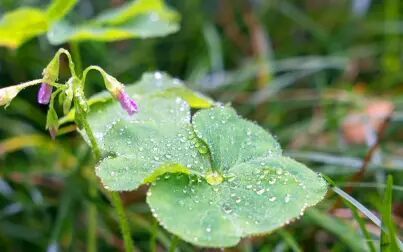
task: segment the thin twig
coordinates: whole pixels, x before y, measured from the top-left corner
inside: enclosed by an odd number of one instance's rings
[[[360,181],[363,179],[366,172],[367,171],[373,157],[380,144],[384,137],[387,127],[388,127],[392,117],[392,111],[391,113],[387,115],[381,124],[378,131],[375,143],[370,147],[364,158],[363,163],[361,167],[351,178],[348,182],[349,183],[355,183]],[[341,206],[342,202],[341,198],[338,198],[337,200],[331,209],[331,211],[332,211]],[[346,193],[351,194],[353,190],[353,186],[349,185],[344,189]]]
[[[368,168],[375,153],[384,137],[386,130],[388,127],[391,120],[392,116],[393,113],[390,113],[383,121],[378,131],[377,137],[375,142],[369,149],[364,158],[363,163],[359,171],[353,175],[351,179],[350,178],[350,182],[358,182],[362,180]],[[349,186],[344,190],[351,194],[353,187]]]

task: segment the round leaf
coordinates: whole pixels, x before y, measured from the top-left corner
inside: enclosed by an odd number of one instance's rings
[[[300,163],[281,155],[281,151],[276,141],[265,131],[258,126],[237,116],[233,109],[226,107],[222,107],[199,111],[194,117],[193,122],[196,134],[210,147],[212,170],[198,176],[182,174],[166,176],[162,179],[156,181],[150,189],[147,200],[155,216],[165,228],[185,240],[197,245],[208,247],[226,247],[236,245],[242,237],[267,233],[288,223],[302,214],[305,208],[314,205],[323,198],[327,190],[325,181],[319,176]]]

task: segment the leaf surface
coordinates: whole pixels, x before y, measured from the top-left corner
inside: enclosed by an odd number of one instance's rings
[[[91,105],[91,111],[88,117],[91,127],[104,155],[110,155],[99,163],[96,172],[106,187],[111,190],[119,191],[135,189],[144,182],[151,182],[161,174],[168,172],[188,172],[192,168],[192,172],[203,174],[209,167],[208,156],[204,153],[200,153],[199,149],[202,144],[197,140],[190,122],[190,105],[209,106],[212,101],[186,88],[181,82],[166,75],[158,72],[145,74],[137,84],[128,86],[126,90],[139,103],[139,112],[129,117],[117,101],[98,97],[99,101],[105,101]],[[184,90],[186,94],[182,100],[173,90]],[[83,137],[88,139],[83,131]]]
[[[269,133],[255,124],[242,118],[230,107],[215,107],[198,111],[191,120],[190,107],[186,102],[178,97],[174,99],[156,95],[164,89],[164,85],[156,83],[151,75],[144,77],[141,85],[134,86],[129,91],[137,94],[141,112],[131,117],[127,116],[114,101],[108,105],[100,104],[102,109],[91,113],[90,121],[105,154],[110,155],[98,164],[96,172],[108,190],[120,191],[133,190],[145,183],[152,183],[146,199],[154,215],[166,229],[187,241],[200,246],[209,247],[226,247],[236,245],[242,237],[268,233],[301,216],[305,209],[318,203],[324,196],[327,190],[325,180],[302,164],[283,156],[279,145]]]
[[[209,247],[226,247],[236,245],[242,237],[267,233],[288,223],[301,215],[307,207],[314,205],[322,199],[326,192],[326,185],[323,179],[303,165],[287,157],[281,156],[281,151],[276,141],[266,132],[255,124],[240,118],[231,108],[213,108],[198,112],[193,118],[193,124],[197,135],[205,141],[210,150],[212,159],[212,167],[224,178],[222,183],[211,183],[211,171],[200,176],[185,174],[169,176],[159,180],[151,187],[147,200],[155,216],[165,228],[187,241],[200,246]]]

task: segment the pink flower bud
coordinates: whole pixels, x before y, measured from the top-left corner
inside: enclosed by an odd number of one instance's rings
[[[134,99],[133,99],[122,89],[121,89],[118,94],[117,97],[123,109],[125,109],[129,115],[133,115],[134,113],[138,112],[138,106]]]
[[[47,104],[51,101],[50,100],[52,92],[52,86],[46,83],[42,83],[38,93],[37,99],[39,104]]]

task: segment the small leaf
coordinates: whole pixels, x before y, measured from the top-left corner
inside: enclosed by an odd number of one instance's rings
[[[94,40],[99,41],[114,41],[132,38],[143,38],[164,36],[177,31],[179,29],[178,20],[178,15],[172,10],[165,6],[162,0],[137,0],[129,3],[119,8],[104,12],[94,19],[87,22],[81,25],[71,25],[65,21],[58,23],[52,27],[48,34],[48,38],[51,44],[58,45],[70,41]]]

